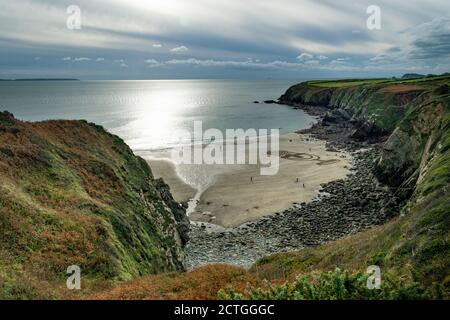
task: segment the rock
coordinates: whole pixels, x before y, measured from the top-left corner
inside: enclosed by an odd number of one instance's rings
[[[261,257],[280,252],[302,249],[306,246],[313,246],[365,230],[375,225],[384,223],[393,216],[398,215],[398,205],[390,189],[378,182],[373,173],[374,159],[379,157],[380,150],[377,148],[358,153],[354,155],[353,174],[344,179],[327,183],[322,185],[322,191],[327,193],[327,196],[319,196],[311,202],[298,204],[280,214],[264,218],[253,222],[232,232],[208,234],[195,226],[191,234],[192,241],[186,247],[187,264],[191,268],[210,263],[227,263],[244,267],[248,267]],[[381,203],[388,204],[381,207]],[[381,211],[380,207],[386,208]]]
[[[361,123],[359,127],[355,129],[351,135],[351,138],[356,140],[359,141],[364,141],[370,139],[376,138],[384,132],[380,129],[373,123],[369,121],[365,121]]]
[[[328,123],[334,123],[338,122],[340,117],[339,114],[338,115],[334,109],[333,111],[327,112],[324,117],[323,120],[323,122]]]
[[[435,89],[434,92],[435,93],[439,95],[442,95],[450,93],[450,89],[449,85],[445,84],[444,84],[440,86]]]
[[[274,100],[273,100],[265,100],[264,103],[267,104],[274,104],[278,102]]]
[[[175,201],[170,191],[170,187],[161,178],[154,181],[155,188],[160,192],[161,197],[166,205],[169,207],[173,214],[177,224],[177,230],[184,246],[190,239],[190,222],[186,214],[186,207],[179,203]]]

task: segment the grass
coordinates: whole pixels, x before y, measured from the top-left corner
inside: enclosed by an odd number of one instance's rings
[[[371,79],[358,79],[336,80],[322,80],[308,81],[308,84],[314,87],[325,88],[343,88],[347,87],[367,85],[380,84],[410,84],[414,83],[423,84],[428,82],[439,81],[450,81],[450,76],[437,76],[433,76],[415,79],[392,79],[387,78]]]
[[[418,283],[404,283],[396,281],[392,281],[388,276],[381,280],[382,285],[378,288],[369,289],[368,282],[373,283],[368,274],[358,273],[351,274],[343,272],[338,268],[333,272],[324,272],[298,277],[295,281],[286,283],[279,285],[268,285],[267,288],[252,288],[243,293],[236,292],[235,290],[226,290],[222,289],[218,294],[219,299],[228,300],[334,300],[402,300],[406,299],[411,300],[419,300],[435,298],[442,298],[442,290],[438,287],[431,291],[426,291]]]
[[[65,285],[67,267],[74,264],[80,266],[86,283],[128,280],[137,276],[183,269],[180,253],[180,244],[175,240],[176,232],[173,216],[160,197],[152,182],[152,174],[145,161],[135,156],[120,138],[110,135],[102,128],[83,121],[50,121],[35,123],[27,123],[16,120],[9,113],[0,113],[0,245],[2,272],[0,276],[0,283],[9,284],[0,294],[0,298],[11,298],[16,293],[16,298],[31,298],[33,294],[21,290],[25,285],[21,279],[30,279],[38,286],[58,288]]]
[[[386,79],[355,79],[351,80],[338,80],[330,81],[326,80],[316,81],[309,81],[308,83],[313,86],[315,87],[326,88],[340,88],[347,87],[364,85],[369,84],[374,84],[390,82],[392,80]]]
[[[217,299],[217,292],[223,288],[237,288],[237,290],[244,290],[248,287],[263,284],[253,275],[241,268],[224,265],[211,265],[209,266],[201,267],[187,273],[173,273],[144,277],[122,284],[111,289],[88,296],[89,299],[128,300],[155,300],[164,299],[187,300],[212,300]]]

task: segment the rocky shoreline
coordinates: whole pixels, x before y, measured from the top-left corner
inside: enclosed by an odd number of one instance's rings
[[[381,135],[376,135],[376,140],[364,135],[362,124],[348,121],[349,114],[333,112],[326,108],[309,107],[296,104],[291,106],[321,118],[312,128],[297,133],[308,134],[315,138],[326,140],[329,150],[345,149],[353,154],[353,165],[350,173],[346,178],[322,185],[319,195],[310,203],[299,203],[284,211],[243,225],[234,229],[213,228],[205,224],[191,225],[190,239],[185,248],[186,259],[188,269],[211,263],[223,263],[247,267],[251,266],[258,259],[271,254],[298,250],[306,247],[318,245],[383,224],[399,212],[399,200],[395,195],[395,191],[379,182],[372,172],[380,152]]]

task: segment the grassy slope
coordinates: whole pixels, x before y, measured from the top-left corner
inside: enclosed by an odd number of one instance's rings
[[[264,284],[260,279],[241,268],[224,265],[212,265],[198,268],[188,273],[174,273],[143,277],[123,284],[88,296],[89,299],[134,299],[153,300],[166,299],[199,300],[208,300],[217,299],[217,294],[220,289],[225,288],[234,288],[238,290],[245,290],[251,286],[260,286]]]
[[[81,121],[52,121],[36,123],[25,123],[17,120],[7,113],[0,113],[0,298],[36,298],[57,297],[65,294],[66,268],[73,264],[81,266],[84,287],[103,285],[105,280],[124,280],[143,275],[178,270],[182,270],[182,260],[173,216],[152,184],[153,178],[149,168],[144,160],[135,156],[121,139],[107,133],[100,127]]]

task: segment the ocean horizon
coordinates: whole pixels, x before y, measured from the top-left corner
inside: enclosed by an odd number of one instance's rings
[[[88,81],[46,81],[4,82],[0,83],[1,109],[13,113],[17,118],[27,121],[39,121],[57,119],[83,119],[103,126],[110,132],[119,136],[135,151],[157,151],[188,142],[188,137],[177,135],[179,131],[193,131],[193,121],[202,121],[204,130],[212,128],[220,129],[224,134],[226,129],[280,129],[281,134],[291,132],[308,127],[314,119],[302,111],[284,106],[265,104],[265,100],[277,99],[287,88],[298,82],[293,80],[134,80]]]

